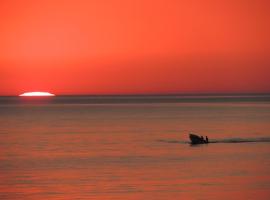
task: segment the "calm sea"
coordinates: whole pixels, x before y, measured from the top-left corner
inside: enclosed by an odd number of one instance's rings
[[[142,200],[205,199],[209,200],[224,199],[270,199],[270,95],[252,96],[106,96],[96,96],[36,98],[0,97],[0,200],[74,200],[78,199],[121,200]],[[193,132],[208,137],[213,143],[193,146],[189,144],[188,133]]]

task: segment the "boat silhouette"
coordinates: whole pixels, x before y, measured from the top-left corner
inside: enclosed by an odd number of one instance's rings
[[[208,143],[208,139],[207,136],[205,140],[203,137],[204,136],[199,136],[195,134],[191,134],[190,132],[189,137],[192,145],[193,144],[204,144]]]

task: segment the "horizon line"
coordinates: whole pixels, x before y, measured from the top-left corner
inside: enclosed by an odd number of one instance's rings
[[[270,92],[253,92],[249,93],[169,93],[167,94],[161,93],[145,94],[147,93],[129,94],[60,94],[54,93],[55,96],[51,96],[54,97],[59,97],[78,96],[105,96],[103,97],[110,96],[151,96],[251,96],[266,95],[270,95]],[[21,97],[18,95],[0,95],[0,97]]]

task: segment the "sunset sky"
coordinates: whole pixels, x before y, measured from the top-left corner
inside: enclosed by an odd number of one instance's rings
[[[58,95],[65,94],[153,94],[192,93],[265,93],[270,91],[270,0],[226,0],[222,1],[206,0],[202,1],[182,0],[0,0],[0,95],[16,95],[29,91],[47,91]]]

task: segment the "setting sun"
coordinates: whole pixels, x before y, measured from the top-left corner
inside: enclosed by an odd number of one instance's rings
[[[56,96],[54,94],[47,92],[25,92],[25,93],[18,95],[21,96]]]

